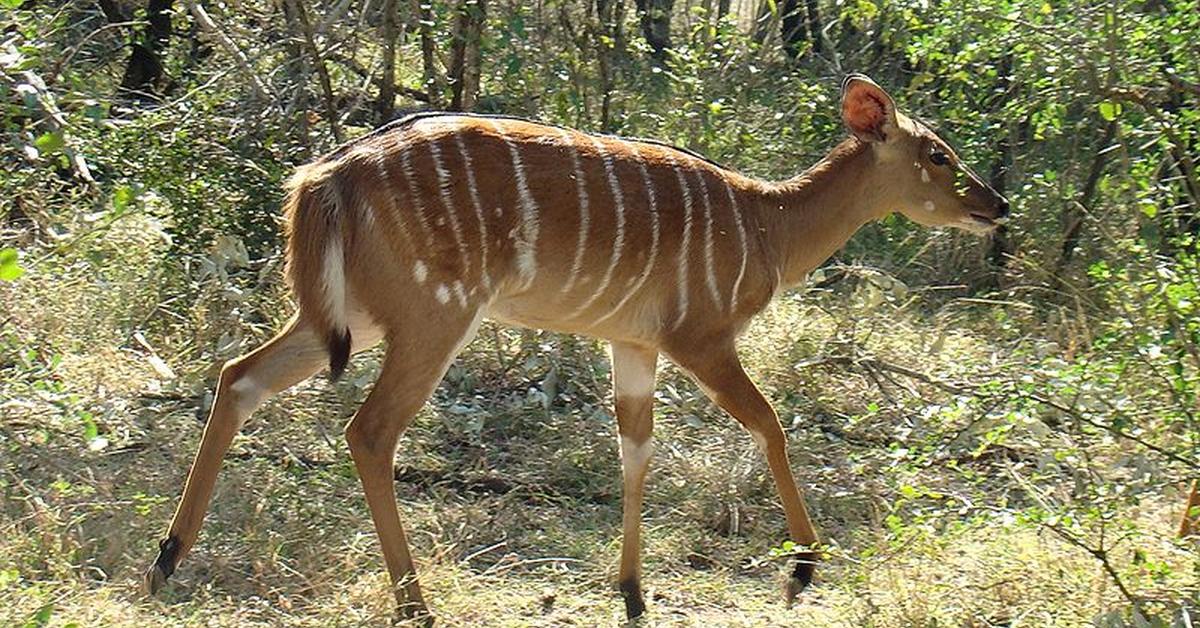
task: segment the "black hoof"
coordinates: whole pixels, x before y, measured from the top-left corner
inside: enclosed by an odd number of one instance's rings
[[[179,547],[179,543],[176,537],[172,536],[160,542],[158,556],[155,561],[144,574],[143,581],[146,592],[150,595],[154,595],[165,585],[167,580],[175,571]]]
[[[642,616],[645,612],[645,605],[639,581],[635,579],[621,582],[619,586],[626,608],[626,615],[628,620],[634,620]]]
[[[786,585],[785,594],[785,602],[790,607],[799,593],[811,585],[818,557],[817,553],[807,552],[796,555],[796,563]]]

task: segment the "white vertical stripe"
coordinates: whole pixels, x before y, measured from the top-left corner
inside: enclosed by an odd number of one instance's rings
[[[455,129],[454,135],[457,146],[464,163],[470,196],[479,226],[480,255],[481,273],[484,288],[490,291],[491,285],[487,262],[487,227],[474,173],[472,160],[468,152],[461,134]]]
[[[675,172],[683,198],[684,216],[682,240],[677,259],[677,278],[679,305],[679,313],[672,327],[676,328],[681,325],[687,314],[689,303],[688,278],[688,262],[693,216],[693,203],[691,193],[684,175],[677,162],[668,154],[668,158]]]
[[[467,300],[463,282],[461,280],[457,280],[452,284],[452,289],[461,307],[467,307]]]
[[[572,161],[578,197],[579,227],[576,250],[568,277],[560,292],[564,294],[574,286],[581,272],[590,224],[589,199],[586,187],[586,181],[578,152],[574,144],[575,140],[567,129],[559,129],[560,133],[564,139]]]
[[[594,322],[599,323],[616,314],[637,292],[648,279],[652,271],[658,255],[660,232],[659,216],[655,190],[645,162],[641,158],[633,142],[627,144],[637,159],[643,182],[647,195],[651,221],[651,245],[646,264],[635,282],[626,292],[623,298],[606,314],[599,318]]]
[[[714,227],[711,204],[703,171],[695,170],[696,177],[699,181],[702,192],[701,196],[705,213],[706,228],[705,233],[705,249],[704,254],[707,285],[710,293],[719,309],[722,304],[717,285],[714,264],[714,244],[713,235]]]
[[[500,123],[496,120],[490,120],[492,126],[508,147],[513,165],[521,208],[521,236],[516,242],[518,271],[524,280],[524,286],[530,285],[536,275],[536,250],[539,228],[538,208],[530,192],[523,163],[516,146],[504,132]]]
[[[613,251],[609,264],[595,293],[576,308],[568,317],[573,318],[579,315],[596,301],[605,291],[609,285],[619,261],[624,243],[625,213],[624,201],[615,172],[612,158],[606,151],[600,138],[592,135],[591,139],[597,151],[601,155],[613,200],[616,223],[613,245]]]
[[[387,211],[396,222],[397,229],[410,249],[413,247],[407,224],[398,208],[398,195],[391,174],[386,165],[388,154],[386,150],[381,150],[375,162],[376,167],[383,186],[383,192],[387,199]]]
[[[738,232],[741,249],[741,258],[739,270],[733,286],[730,304],[730,312],[736,311],[740,286],[744,277],[747,264],[748,252],[747,238],[741,215],[740,209],[737,203],[733,188],[726,177],[723,181],[726,189],[730,204],[730,208],[735,220]]]
[[[331,234],[325,251],[325,257],[323,267],[323,282],[326,311],[330,322],[338,331],[344,330],[347,325],[345,306],[345,292],[344,257],[340,231]]]
[[[449,175],[444,166],[442,159],[441,150],[438,145],[436,139],[429,138],[427,144],[430,150],[439,184],[439,193],[442,205],[450,222],[451,228],[462,265],[462,271],[465,275],[470,269],[470,262],[457,214],[454,208],[450,192],[451,182]]]
[[[416,179],[408,150],[411,146],[410,141],[401,140],[398,150],[400,156],[402,173],[407,183],[410,193],[410,199],[428,246],[432,246],[432,233],[425,212],[424,202],[420,197],[416,183]]]

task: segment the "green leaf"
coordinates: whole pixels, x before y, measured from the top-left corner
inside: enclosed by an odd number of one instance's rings
[[[0,0],[0,7],[7,9],[16,9],[20,7],[24,2],[24,0]]]
[[[12,248],[0,249],[0,281],[13,281],[22,276],[26,270],[19,265],[19,256],[17,251]]]
[[[60,150],[65,144],[62,133],[60,132],[47,132],[36,138],[34,142],[35,146],[43,153],[51,153]]]
[[[116,188],[113,194],[113,211],[117,214],[122,214],[129,206],[135,195],[131,186],[127,185],[121,185]]]
[[[48,623],[53,612],[53,604],[47,604],[39,609],[25,624],[23,628],[40,628]]]
[[[1102,118],[1110,122],[1115,120],[1121,115],[1122,109],[1121,103],[1112,101],[1104,101],[1099,104],[1099,112]]]

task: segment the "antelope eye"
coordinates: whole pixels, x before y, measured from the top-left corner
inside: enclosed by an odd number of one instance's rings
[[[930,154],[929,159],[934,165],[941,166],[945,166],[950,163],[950,159],[948,155],[941,151],[935,151]]]

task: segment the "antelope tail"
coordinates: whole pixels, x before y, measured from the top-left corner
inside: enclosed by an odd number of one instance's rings
[[[346,309],[345,255],[349,239],[345,227],[345,207],[336,170],[327,164],[317,163],[300,168],[287,184],[288,194],[285,205],[287,220],[287,277],[302,313],[314,326],[318,335],[324,340],[329,355],[331,380],[336,380],[345,370],[351,350],[351,336]]]

